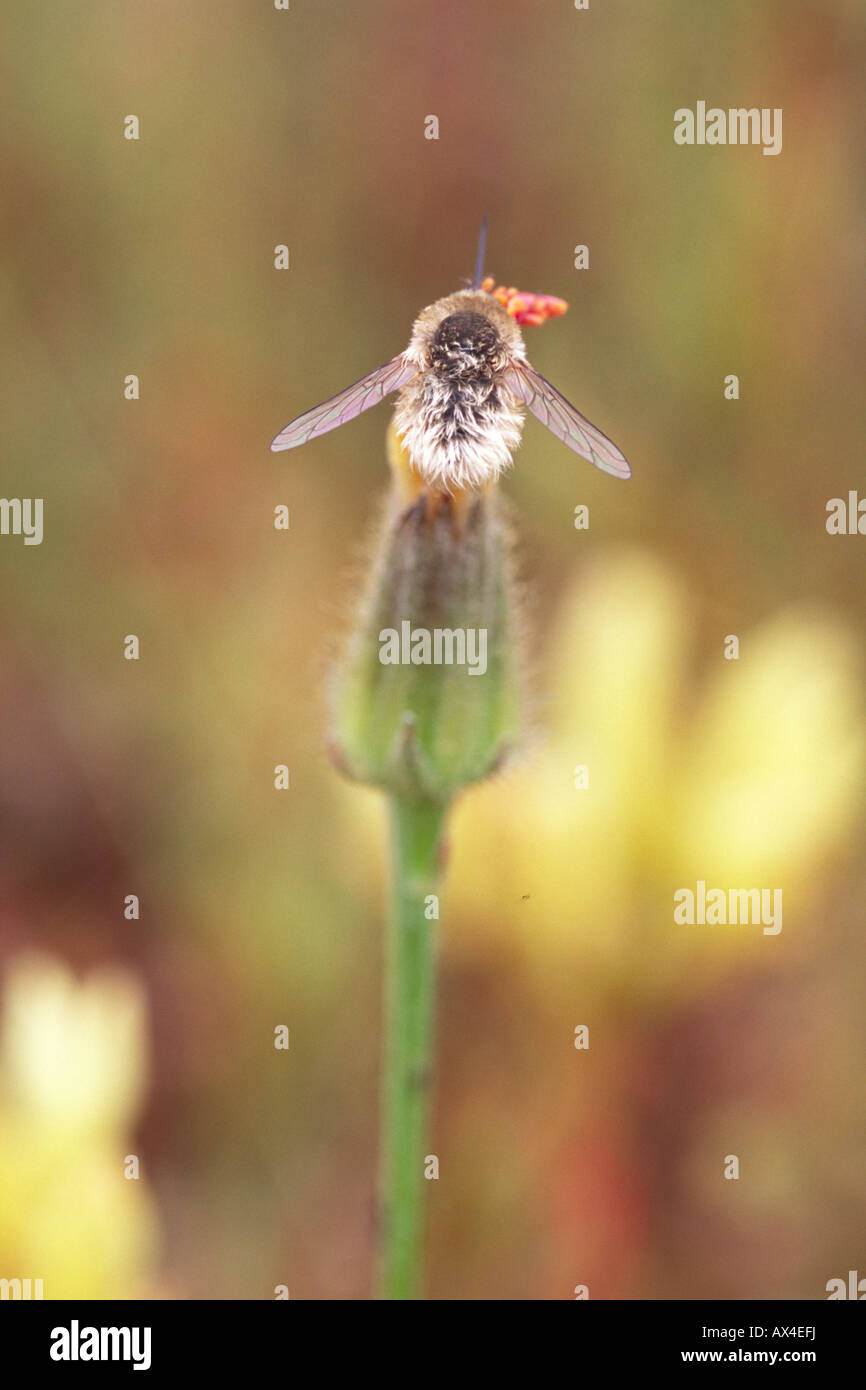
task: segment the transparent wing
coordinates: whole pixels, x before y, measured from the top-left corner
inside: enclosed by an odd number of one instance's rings
[[[293,448],[340,426],[381,401],[385,396],[403,386],[417,374],[417,368],[407,364],[401,354],[329,399],[299,416],[284,428],[271,443],[270,449],[275,452]]]
[[[617,446],[593,425],[544,378],[524,361],[508,369],[502,374],[506,385],[553,434],[574,451],[600,469],[619,478],[629,478],[631,474],[630,466]]]

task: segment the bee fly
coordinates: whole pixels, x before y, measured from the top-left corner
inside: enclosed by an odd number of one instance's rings
[[[481,232],[475,278],[471,288],[458,291],[425,308],[416,319],[407,350],[330,399],[299,416],[280,432],[270,445],[274,452],[292,448],[342,425],[395,391],[399,393],[394,423],[416,473],[430,489],[448,493],[460,490],[477,491],[494,481],[508,465],[521,437],[524,405],[562,442],[601,470],[624,479],[632,472],[621,451],[529,364],[519,325],[539,323],[566,310],[564,301],[495,286],[492,278],[482,279],[486,218]]]

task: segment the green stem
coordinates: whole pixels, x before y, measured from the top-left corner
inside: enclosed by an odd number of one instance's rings
[[[440,872],[440,845],[448,806],[393,796],[390,801],[392,874],[392,895],[386,948],[383,1088],[381,1130],[380,1208],[382,1225],[381,1298],[406,1301],[419,1297],[423,1237],[424,1169],[431,1084],[434,1022],[436,920],[424,900],[437,892]]]

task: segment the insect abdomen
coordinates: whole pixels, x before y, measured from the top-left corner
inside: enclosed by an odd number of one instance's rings
[[[426,481],[447,491],[457,487],[480,487],[494,479],[511,461],[511,451],[519,442],[522,417],[516,404],[495,378],[451,379],[430,371],[415,392],[408,389],[397,410],[397,426],[417,470]]]

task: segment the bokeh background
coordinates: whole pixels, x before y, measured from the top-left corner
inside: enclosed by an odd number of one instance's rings
[[[48,1297],[272,1298],[363,1299],[371,1292],[384,864],[383,806],[375,793],[341,782],[326,758],[323,689],[334,636],[350,617],[385,479],[385,407],[291,455],[270,456],[267,443],[289,419],[402,349],[415,312],[470,276],[480,213],[490,214],[489,269],[502,281],[568,298],[568,316],[526,336],[534,363],[623,447],[635,470],[629,485],[595,473],[532,422],[508,480],[527,604],[536,735],[521,766],[467,795],[456,813],[441,944],[438,1067],[433,1138],[442,1176],[430,1186],[429,1294],[436,1299],[560,1299],[584,1282],[593,1298],[814,1298],[864,1260],[864,650],[866,538],[826,535],[826,501],[863,485],[864,6],[857,0],[735,0],[724,6],[633,0],[424,4],[246,0],[102,0],[71,8],[39,0],[2,18],[3,495],[45,498],[45,543],[1,537],[0,1276],[44,1278]],[[673,110],[697,102],[784,108],[784,152],[674,145]],[[696,882],[784,889],[784,930],[675,926],[672,893]],[[290,765],[291,791],[273,789],[274,764]],[[740,401],[723,399],[725,374],[740,375]],[[122,659],[127,633],[140,636],[141,660]],[[141,400],[124,400],[126,374],[140,374]],[[725,635],[740,636],[740,661],[723,660]],[[276,504],[290,506],[290,532],[273,529]],[[722,1179],[728,1153],[740,1156],[740,1181]],[[575,244],[590,246],[590,269],[574,271]],[[276,244],[290,246],[290,270],[273,269]],[[291,1028],[290,1051],[274,1051],[276,1025]],[[577,504],[590,506],[590,530],[573,529]],[[138,143],[122,138],[128,113],[141,121]],[[141,896],[140,921],[123,917],[129,893]],[[426,115],[439,116],[439,142],[423,139]],[[575,765],[590,767],[590,789],[574,790]],[[589,1052],[572,1047],[580,1023],[590,1025]],[[125,1156],[140,1157],[139,1181],[124,1178]]]

